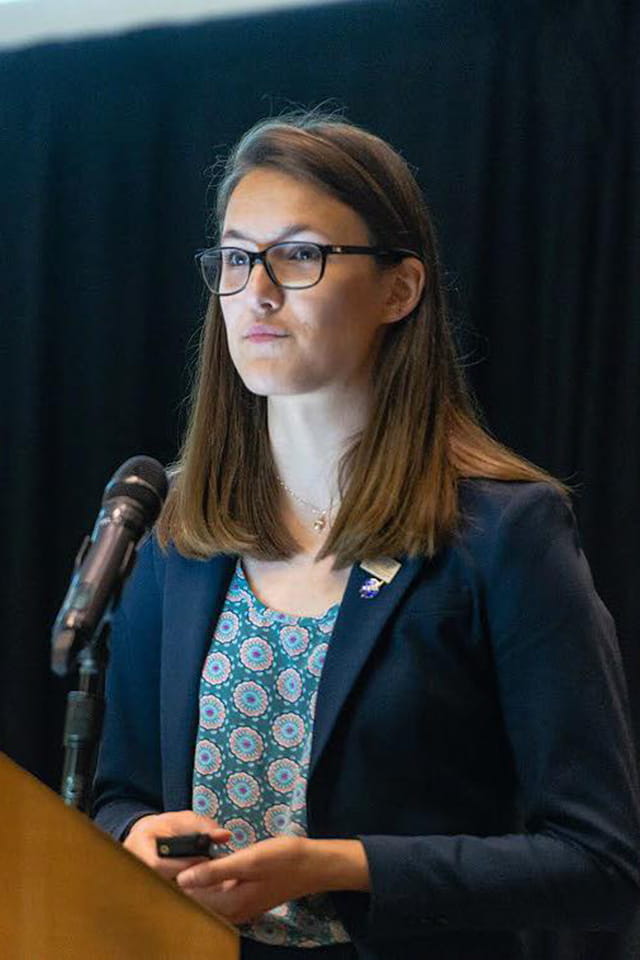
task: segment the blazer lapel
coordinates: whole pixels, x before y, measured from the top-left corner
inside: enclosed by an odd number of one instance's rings
[[[161,677],[161,743],[165,809],[190,809],[194,742],[197,727],[199,683],[202,665],[210,644],[212,631],[223,604],[237,558],[221,556],[208,561],[188,560],[173,552],[167,561],[164,605]],[[392,581],[381,588],[377,596],[367,600],[360,596],[360,588],[371,575],[356,565],[352,569],[328,649],[320,681],[316,708],[309,774],[310,781],[327,744],[347,697],[386,624],[424,563],[424,557],[405,559]]]
[[[310,781],[331,735],[347,697],[386,624],[424,563],[424,557],[406,558],[391,582],[383,586],[375,597],[367,599],[360,596],[360,588],[371,575],[357,565],[353,567],[340,608],[328,649],[319,685],[314,724],[309,774]]]
[[[199,685],[202,665],[210,644],[212,631],[223,604],[235,565],[235,557],[219,556],[207,561],[189,560],[173,552],[167,561],[163,616],[163,633],[161,679],[161,746],[163,766],[163,786],[165,809],[190,809],[193,756],[197,726]]]

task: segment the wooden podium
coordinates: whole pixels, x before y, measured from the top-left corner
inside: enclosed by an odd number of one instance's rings
[[[213,916],[158,875],[95,826],[85,815],[66,806],[60,797],[0,753],[0,846],[3,878],[0,896],[0,954],[3,960],[238,960],[239,938],[236,930],[222,919]]]

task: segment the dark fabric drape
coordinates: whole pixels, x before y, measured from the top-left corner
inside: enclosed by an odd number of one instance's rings
[[[638,726],[640,712],[639,573],[640,294],[636,276],[640,259],[640,83],[636,63],[640,42],[638,5],[629,1],[429,3],[397,0],[340,4],[21,49],[0,54],[0,298],[0,422],[2,638],[0,646],[0,746],[53,786],[58,784],[64,689],[48,672],[48,636],[81,538],[91,527],[105,483],[119,462],[141,451],[168,462],[177,452],[190,357],[205,304],[191,254],[207,242],[207,181],[217,156],[260,116],[332,98],[354,120],[388,138],[416,167],[440,230],[456,328],[472,382],[494,434],[575,486],[577,513],[598,589],[616,618]],[[602,935],[539,939],[536,958],[600,960],[621,955],[618,941]]]

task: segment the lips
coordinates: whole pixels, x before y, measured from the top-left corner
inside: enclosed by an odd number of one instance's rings
[[[275,327],[271,325],[261,324],[256,324],[249,329],[245,335],[245,339],[254,339],[259,340],[274,339],[288,336],[287,332],[281,328]]]

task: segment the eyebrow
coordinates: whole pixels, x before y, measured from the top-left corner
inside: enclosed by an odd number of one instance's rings
[[[278,242],[291,235],[305,231],[311,231],[317,233],[322,233],[315,228],[307,224],[295,223],[286,226],[283,230],[272,242]],[[235,239],[248,240],[254,242],[251,238],[234,229],[229,229],[222,235],[222,240],[234,238]]]

